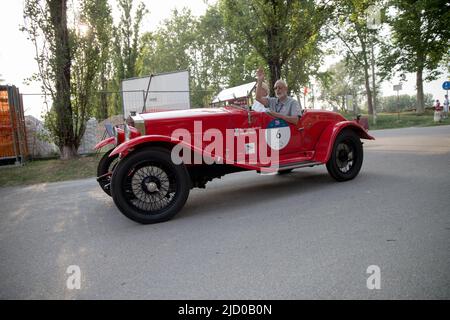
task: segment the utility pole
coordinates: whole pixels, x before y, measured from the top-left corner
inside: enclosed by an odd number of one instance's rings
[[[394,85],[393,88],[394,91],[397,91],[397,108],[398,118],[398,122],[400,119],[400,110],[399,95],[399,91],[402,90],[402,85],[400,84],[396,85]]]
[[[373,96],[373,123],[375,126],[377,121],[376,104],[376,88],[375,67],[374,44],[376,38],[376,34],[381,24],[381,10],[377,5],[373,5],[368,8],[366,12],[367,25],[368,29],[373,30],[373,35],[371,43],[371,64],[372,74]]]
[[[376,125],[377,123],[376,101],[376,82],[375,67],[374,48],[374,41],[372,41],[371,46],[371,61],[372,73],[373,93],[373,124]]]

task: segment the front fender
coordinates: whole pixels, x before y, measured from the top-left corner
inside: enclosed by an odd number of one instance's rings
[[[95,145],[94,150],[98,150],[107,145],[112,144],[114,145],[115,143],[115,139],[114,137],[110,137],[101,141],[97,144]]]
[[[315,155],[314,160],[318,162],[325,163],[329,160],[335,140],[338,135],[342,130],[346,128],[350,128],[356,132],[361,139],[374,140],[376,139],[367,133],[367,132],[361,125],[354,121],[343,121],[338,123],[328,126],[322,133],[316,145],[315,151]]]

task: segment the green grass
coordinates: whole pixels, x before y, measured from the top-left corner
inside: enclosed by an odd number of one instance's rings
[[[415,127],[421,127],[443,125],[450,125],[450,119],[445,119],[438,123],[434,123],[434,111],[428,110],[422,115],[416,115],[415,112],[401,112],[400,114],[396,113],[381,113],[377,114],[377,121],[376,126],[373,122],[373,117],[369,115],[369,130],[386,129],[394,128]],[[347,113],[342,115],[348,119],[354,119],[354,115]],[[363,117],[368,117],[368,114],[362,114]]]
[[[1,187],[36,184],[39,183],[55,182],[92,177],[96,177],[96,168],[102,154],[98,155],[87,156],[65,161],[57,159],[28,161],[22,166],[16,166],[0,167],[0,187]]]

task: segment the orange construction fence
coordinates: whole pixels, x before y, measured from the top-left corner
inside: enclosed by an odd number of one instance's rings
[[[18,89],[14,86],[2,86],[0,88],[0,160],[11,159],[18,163],[24,162],[28,155],[25,121],[23,107],[23,101]]]

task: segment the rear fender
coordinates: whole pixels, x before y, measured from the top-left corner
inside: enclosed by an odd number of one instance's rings
[[[314,160],[318,162],[325,163],[329,160],[335,140],[339,133],[343,130],[348,128],[356,132],[361,139],[374,140],[376,139],[367,133],[367,132],[361,125],[354,121],[343,121],[336,124],[331,125],[326,128],[321,135],[316,145],[315,154]]]
[[[107,145],[112,144],[110,145],[115,145],[115,139],[114,137],[110,137],[101,141],[97,144],[95,145],[94,150],[98,150],[102,148]]]

